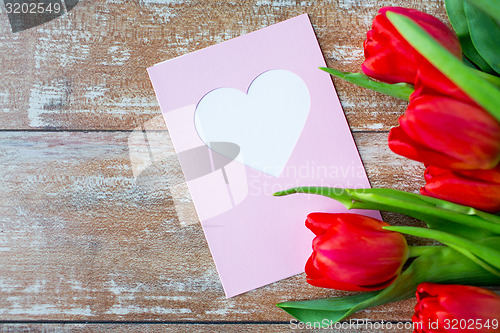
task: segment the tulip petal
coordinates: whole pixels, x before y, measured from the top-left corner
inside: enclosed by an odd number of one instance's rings
[[[417,288],[417,303],[414,318],[416,322],[422,323],[423,332],[429,332],[429,322],[437,322],[442,328],[447,321],[451,322],[454,320],[458,322],[472,320],[473,326],[466,325],[472,329],[459,330],[462,332],[491,332],[490,327],[477,326],[474,324],[482,324],[498,318],[500,311],[500,297],[495,293],[485,289],[473,286],[459,285],[445,285],[427,282],[420,284]]]
[[[363,45],[364,49],[365,60],[362,65],[363,72],[369,76],[381,81],[389,83],[405,82],[411,84],[415,81],[416,72],[419,67],[432,67],[432,65],[415,50],[401,35],[387,17],[388,13],[398,13],[410,18],[414,21],[428,33],[441,42],[443,46],[458,57],[461,57],[460,45],[456,36],[447,26],[436,18],[432,16],[414,9],[398,7],[384,7],[379,10],[378,15],[373,19],[372,29],[367,33],[367,37]]]
[[[390,130],[388,141],[389,148],[396,154],[421,162],[445,167],[460,168],[472,167],[466,162],[458,160],[446,155],[428,148],[420,144],[407,135],[401,127],[395,127]]]
[[[414,65],[416,54],[410,45],[406,42],[389,21],[386,17],[383,7],[373,21],[372,29],[367,34],[367,38],[364,43],[364,50],[365,60],[362,65],[362,70],[366,75],[384,82],[391,83],[405,82],[412,84],[414,81],[416,70]],[[391,9],[398,10],[398,7],[385,7]]]
[[[497,184],[465,177],[460,177],[450,172],[436,176],[433,176],[421,190],[421,194],[473,207],[485,211],[494,213],[500,211],[500,183]]]
[[[473,105],[450,98],[440,96],[422,95],[412,100],[405,114],[400,118],[401,130],[417,144],[416,149],[421,149],[432,150],[451,159],[459,161],[451,166],[447,165],[448,161],[444,163],[438,160],[422,161],[436,166],[470,169],[488,169],[497,165],[500,159],[500,124],[492,117],[481,109]]]
[[[412,21],[417,23],[420,27],[441,44],[441,45],[458,58],[461,58],[461,47],[459,42],[455,33],[451,30],[441,21],[435,17],[426,13],[414,9],[401,7],[384,7],[378,12],[386,14],[390,12],[399,14],[411,19]],[[389,18],[387,20],[393,24]]]
[[[308,260],[305,267],[306,279],[309,284],[317,287],[333,289],[347,291],[370,291],[384,288],[385,286],[378,288],[378,286],[374,288],[369,286],[365,287],[356,285],[352,283],[333,280],[323,275],[319,269],[314,265],[315,257],[315,253],[313,253]]]
[[[408,249],[405,239],[400,234],[384,231],[381,227],[389,224],[363,215],[353,214],[310,213],[307,218],[305,225],[316,234],[312,244],[313,252],[306,265],[307,282],[312,285],[343,290],[358,291],[377,290],[385,287],[392,283],[399,273],[408,256]]]
[[[484,170],[454,170],[453,172],[455,173],[471,179],[475,179],[482,180],[486,182],[497,184],[500,184],[500,165],[498,165],[498,166],[492,169]]]
[[[381,226],[388,226],[384,222],[358,214],[338,214],[317,213],[308,215],[308,224],[314,225],[314,220],[318,220],[318,225],[323,226],[328,224],[322,221],[330,220],[329,227],[326,231],[321,229],[318,236],[313,240],[313,255],[307,267],[317,276],[325,277],[342,284],[355,285],[346,290],[374,290],[382,288],[390,284],[398,274],[407,258],[408,252],[405,239],[398,233],[386,233]],[[313,266],[318,272],[312,271]]]

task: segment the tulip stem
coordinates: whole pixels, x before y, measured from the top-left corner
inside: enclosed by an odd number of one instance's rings
[[[474,72],[479,76],[480,76],[488,81],[493,84],[500,88],[500,77],[498,77],[476,69],[473,69]]]
[[[404,100],[409,101],[410,96],[414,91],[414,87],[411,85],[403,82],[399,83],[391,84],[374,80],[362,73],[357,73],[343,72],[332,68],[320,67],[319,69],[323,70],[331,75],[342,79],[346,81],[371,90]]]
[[[442,231],[416,227],[396,226],[385,226],[383,229],[420,237],[433,239],[438,241],[453,248],[478,264],[487,270],[496,275],[500,276],[500,252],[489,246],[477,243],[473,241],[454,235]],[[477,263],[476,258],[482,261],[478,262]]]
[[[282,196],[295,193],[305,193],[325,196],[338,201],[348,209],[365,209],[390,211],[413,217],[426,222],[429,228],[443,231],[473,240],[482,237],[500,235],[500,217],[495,215],[486,213],[469,207],[456,204],[443,200],[386,188],[372,189],[350,189],[319,187],[298,187],[275,193],[274,196]]]
[[[409,246],[409,258],[419,257],[419,256],[432,254],[436,253],[442,249],[442,246]]]

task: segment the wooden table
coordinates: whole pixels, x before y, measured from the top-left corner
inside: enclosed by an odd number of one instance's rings
[[[146,69],[156,63],[206,47],[304,13],[309,14],[329,66],[357,72],[363,59],[362,42],[379,7],[397,4],[422,10],[446,20],[443,1],[432,0],[360,1],[349,0],[297,1],[288,0],[236,1],[85,0],[68,14],[41,26],[13,34],[3,8],[0,17],[0,309],[1,330],[43,331],[48,330],[84,332],[107,329],[113,332],[200,331],[287,331],[291,317],[273,305],[282,301],[336,296],[344,293],[308,286],[302,274],[226,300],[200,225],[179,220],[168,185],[172,181],[182,181],[182,174],[176,161]],[[423,166],[395,155],[387,147],[387,133],[404,111],[406,103],[334,79],[334,82],[372,185],[416,192],[423,183]],[[410,321],[415,300],[409,300],[358,313],[354,317],[375,320]],[[144,152],[145,172],[135,179],[131,152]],[[384,214],[385,221],[395,224],[414,224],[418,222],[393,214]],[[150,149],[163,149],[160,156]],[[194,214],[191,202],[185,206]]]

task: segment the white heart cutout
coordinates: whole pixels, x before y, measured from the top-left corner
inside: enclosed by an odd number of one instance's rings
[[[204,143],[212,149],[222,155],[234,158],[230,152],[225,152],[221,145],[210,145],[217,142],[229,142],[237,144],[240,148],[240,153],[235,160],[268,174],[278,177],[286,165],[303,130],[310,108],[310,96],[307,86],[299,76],[287,70],[271,70],[258,75],[249,86],[247,94],[234,88],[218,88],[205,95],[197,105],[194,119],[197,132]]]

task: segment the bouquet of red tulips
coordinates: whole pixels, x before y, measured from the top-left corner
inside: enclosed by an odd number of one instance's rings
[[[307,193],[321,195],[337,200],[349,209],[373,209],[401,213],[426,222],[427,228],[392,226],[372,218],[355,214],[312,213],[307,217],[306,225],[316,236],[313,241],[313,252],[305,267],[308,283],[320,287],[363,292],[351,296],[317,300],[286,302],[277,305],[304,323],[335,323],[362,309],[418,295],[413,319],[415,332],[500,332],[500,297],[495,293],[475,286],[500,286],[500,216],[494,214],[500,211],[500,6],[496,0],[446,0],[446,8],[454,32],[436,18],[416,10],[396,7],[380,8],[364,43],[365,60],[361,66],[364,73],[348,73],[329,68],[321,68],[333,75],[367,88],[410,101],[407,110],[389,134],[389,147],[393,152],[425,164],[425,185],[418,194],[388,189],[344,189],[313,187],[294,188],[274,194],[280,196],[295,193]],[[443,244],[438,246],[408,246],[402,234],[432,239]]]

